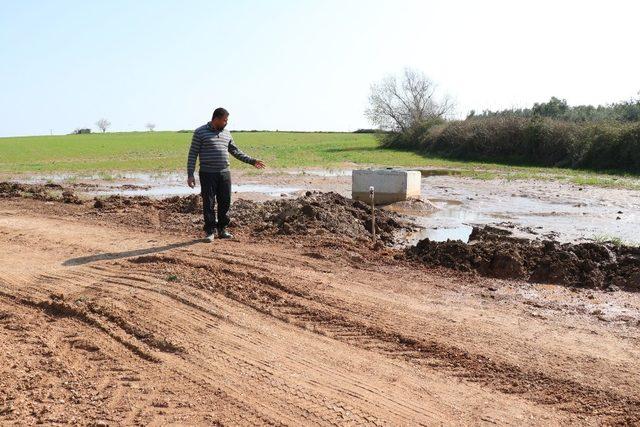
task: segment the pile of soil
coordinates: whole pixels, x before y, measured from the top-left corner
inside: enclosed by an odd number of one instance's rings
[[[63,188],[61,185],[50,183],[42,185],[36,184],[31,185],[11,182],[0,182],[0,198],[10,198],[14,197],[31,198],[38,200],[49,201],[58,201],[66,203],[82,204],[82,201],[72,190]]]
[[[364,203],[352,200],[335,193],[308,192],[303,196],[293,199],[281,199],[260,203],[244,200],[238,200],[231,206],[230,215],[232,220],[230,228],[240,231],[247,231],[255,235],[311,235],[332,234],[352,239],[370,239],[372,230],[370,207]],[[95,199],[94,208],[104,213],[116,213],[120,215],[128,215],[132,221],[135,215],[168,228],[187,230],[193,230],[194,225],[202,226],[202,203],[199,195],[192,195],[184,197],[178,196],[160,200],[156,200],[141,196],[131,197],[113,196]],[[395,242],[395,231],[412,229],[411,225],[401,222],[397,214],[376,209],[376,233],[381,241],[390,245]]]
[[[89,213],[122,223],[142,227],[148,227],[183,233],[191,233],[202,228],[201,202],[199,196],[193,195],[182,197],[178,196],[160,200],[142,196],[125,197],[118,195],[114,195],[107,197],[95,197],[93,205],[93,211]]]
[[[632,291],[640,291],[640,248],[606,243],[569,243],[563,244],[550,240],[542,241],[510,237],[509,231],[488,227],[474,228],[469,244],[458,241],[436,242],[425,239],[405,251],[406,258],[420,261],[431,266],[442,266],[462,271],[475,272],[489,277],[525,280],[535,282],[614,290],[619,288]]]
[[[251,201],[241,200],[234,203],[231,209],[231,215],[234,225],[242,227],[250,227],[256,234],[313,235],[329,233],[353,239],[370,239],[372,230],[371,212],[369,206],[362,202],[346,198],[336,193],[308,192],[304,196],[293,199],[283,199],[257,203]],[[375,226],[376,234],[384,244],[393,244],[395,231],[410,229],[410,225],[402,222],[396,214],[376,209]]]
[[[185,214],[196,213],[201,213],[202,206],[201,199],[198,195],[191,195],[183,197],[177,196],[159,200],[150,198],[145,196],[140,196],[126,197],[118,195],[113,195],[105,198],[96,197],[94,200],[94,208],[99,209],[106,212],[122,210],[128,208],[150,207],[162,211]]]

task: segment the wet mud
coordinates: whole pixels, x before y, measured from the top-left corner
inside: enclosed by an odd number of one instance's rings
[[[230,228],[256,235],[324,235],[329,234],[352,240],[371,240],[373,230],[370,207],[364,203],[352,200],[335,193],[308,192],[301,197],[275,200],[258,203],[246,200],[239,200],[232,204],[230,211],[231,222]],[[132,197],[114,196],[94,199],[93,207],[101,212],[124,213],[135,215],[178,228],[193,228],[194,224],[202,225],[201,211],[202,207],[200,195],[193,195],[182,197],[178,196],[159,200],[141,196]],[[378,239],[388,245],[397,244],[397,232],[415,229],[410,223],[401,219],[401,215],[376,209],[375,229]]]
[[[489,226],[480,228],[474,227],[468,243],[457,241],[436,242],[425,238],[416,245],[406,249],[405,256],[409,259],[419,261],[430,266],[441,266],[461,271],[477,273],[484,276],[505,279],[516,279],[539,283],[546,283],[596,289],[640,291],[640,247],[617,245],[613,243],[561,243],[551,240],[534,240],[512,237],[510,231]]]
[[[439,242],[426,238],[398,254],[397,258],[402,258],[431,266],[439,266],[465,272],[474,272],[484,276],[598,289],[640,291],[640,247],[608,243],[562,243],[546,238],[533,240],[515,236],[511,230],[489,226],[473,227],[468,243],[450,240]],[[247,200],[238,200],[230,207],[231,229],[240,234],[265,237],[290,236],[323,236],[342,239],[357,244],[371,241],[373,231],[370,206],[332,192],[308,192],[300,197],[279,199],[260,203]],[[144,196],[128,197],[116,195],[85,200],[78,198],[72,190],[56,184],[31,185],[0,182],[0,197],[19,197],[82,205],[86,215],[100,217],[124,224],[192,234],[203,226],[201,199],[199,195],[177,196],[164,199],[155,199]],[[391,211],[376,209],[375,230],[380,242],[387,246],[398,246],[407,232],[416,231],[416,226],[400,214]]]

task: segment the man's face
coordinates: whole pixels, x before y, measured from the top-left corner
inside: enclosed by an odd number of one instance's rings
[[[213,126],[217,129],[219,130],[223,130],[226,126],[228,121],[228,115],[225,116],[216,118],[215,117],[212,121]]]

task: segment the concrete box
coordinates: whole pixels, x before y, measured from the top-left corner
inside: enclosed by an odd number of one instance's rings
[[[352,199],[370,203],[369,189],[372,185],[375,189],[375,204],[386,204],[406,200],[412,198],[420,198],[421,192],[421,173],[418,171],[410,171],[391,169],[369,169],[365,170],[353,170],[352,175]]]

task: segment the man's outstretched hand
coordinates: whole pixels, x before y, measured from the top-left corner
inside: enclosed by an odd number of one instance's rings
[[[195,177],[188,177],[188,182],[187,180],[188,185],[190,188],[194,188],[196,184],[195,181]]]
[[[255,164],[254,162],[254,167],[258,169],[264,169],[266,166],[264,162],[260,160],[256,160]]]

